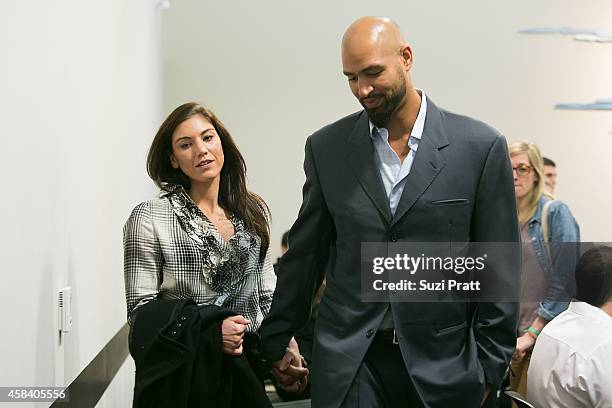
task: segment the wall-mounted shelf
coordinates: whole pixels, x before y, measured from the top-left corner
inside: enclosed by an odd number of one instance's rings
[[[519,33],[524,34],[534,34],[536,35],[551,34],[572,35],[575,41],[605,43],[612,43],[612,30],[603,30],[583,29],[567,27],[536,27],[534,28],[530,28],[519,30]]]

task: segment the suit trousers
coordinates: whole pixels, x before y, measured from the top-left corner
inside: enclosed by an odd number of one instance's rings
[[[423,406],[413,386],[409,375],[404,364],[399,345],[393,344],[392,339],[377,332],[355,377],[342,404],[342,408],[414,408],[419,408]]]

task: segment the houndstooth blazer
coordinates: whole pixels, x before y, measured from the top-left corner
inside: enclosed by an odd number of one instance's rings
[[[236,232],[227,242],[222,239],[213,225],[199,209],[184,190],[179,187],[171,192],[162,191],[159,198],[143,202],[134,208],[123,229],[124,257],[124,272],[128,318],[130,323],[140,305],[155,299],[192,299],[199,304],[213,304],[233,310],[251,321],[247,331],[256,331],[269,311],[276,282],[269,248],[265,258],[260,256],[261,240],[257,235],[246,229],[244,223],[233,215],[230,219]]]

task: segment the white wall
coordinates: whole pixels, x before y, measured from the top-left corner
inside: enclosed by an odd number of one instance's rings
[[[486,0],[462,1],[397,1],[393,0],[307,1],[253,1],[210,2],[184,0],[174,2],[162,19],[165,101],[166,112],[189,99],[208,103],[229,127],[247,160],[251,188],[266,197],[273,214],[273,243],[279,242],[281,233],[292,224],[301,201],[303,143],[310,133],[328,123],[360,108],[350,93],[341,71],[339,45],[343,31],[356,18],[365,15],[389,15],[399,23],[415,54],[414,80],[439,106],[485,120],[501,131],[511,140],[526,139],[538,143],[546,155],[556,160],[559,168],[558,196],[569,203],[581,225],[584,240],[612,241],[612,222],[607,215],[612,194],[607,187],[612,184],[612,172],[605,161],[612,150],[612,112],[577,112],[552,110],[556,102],[590,101],[596,98],[612,97],[612,44],[574,43],[570,37],[520,35],[518,29],[536,26],[567,26],[606,29],[612,29],[612,3],[606,0],[583,2],[560,0],[490,2]]]
[[[156,192],[146,176],[145,163],[146,150],[163,115],[160,50],[160,15],[154,0],[43,1],[0,2],[0,48],[3,54],[0,69],[0,107],[3,155],[0,165],[3,183],[0,213],[3,235],[0,242],[3,295],[0,299],[2,322],[0,386],[45,386],[70,383],[112,337],[125,322],[125,308],[122,261],[122,227],[133,206]],[[56,293],[63,286],[73,286],[73,328],[60,348],[57,343]]]

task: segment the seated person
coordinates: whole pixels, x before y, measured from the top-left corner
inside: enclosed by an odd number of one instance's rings
[[[576,270],[577,293],[576,300],[571,303],[568,309],[553,320],[544,328],[534,348],[528,373],[527,399],[538,407],[602,407],[612,407],[612,247],[599,246],[586,251],[579,260]]]

